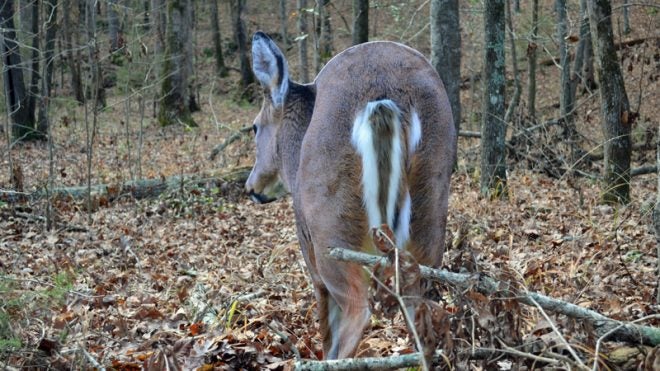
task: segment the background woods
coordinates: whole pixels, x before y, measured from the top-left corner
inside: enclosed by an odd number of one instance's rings
[[[187,367],[261,367],[291,360],[297,351],[303,358],[319,357],[320,341],[311,317],[312,291],[301,267],[289,200],[257,208],[242,196],[242,181],[253,160],[251,126],[262,96],[250,69],[250,36],[258,29],[270,34],[288,57],[291,78],[308,83],[331,57],[349,46],[370,40],[390,40],[408,44],[426,55],[444,80],[459,134],[459,153],[453,177],[446,270],[482,272],[521,288],[541,292],[619,320],[633,321],[658,312],[660,254],[657,197],[660,50],[658,5],[654,1],[592,0],[419,0],[415,1],[361,0],[200,1],[184,0],[6,0],[0,4],[2,87],[0,141],[0,367],[138,367],[158,369],[167,362]],[[460,294],[445,286],[439,304],[454,315],[442,330],[454,337],[453,348],[444,343],[449,361],[458,366],[477,361],[465,349],[518,347],[524,354],[504,353],[502,361],[531,366],[530,355],[547,357],[536,362],[571,364],[598,362],[601,367],[629,369],[649,362],[657,350],[605,342],[596,353],[597,336],[587,327],[573,326],[570,319],[491,300],[472,290]],[[358,352],[362,356],[378,356],[413,351],[401,319],[390,322],[374,321]],[[577,349],[577,357],[547,348]],[[643,320],[643,324],[658,325],[657,317]]]

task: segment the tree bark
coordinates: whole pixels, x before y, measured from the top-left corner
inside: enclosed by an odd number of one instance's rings
[[[38,112],[38,130],[42,135],[46,135],[48,131],[48,109],[50,101],[50,95],[53,77],[55,45],[57,30],[58,0],[44,0],[45,8],[44,20],[45,30],[45,45],[44,56],[45,72],[43,78],[41,96],[41,104]]]
[[[219,20],[219,14],[217,0],[211,0],[211,18],[212,30],[215,53],[214,52],[216,63],[216,72],[220,77],[224,77],[228,76],[228,70],[225,64],[224,59],[222,47],[221,34]]]
[[[306,13],[307,4],[307,0],[298,0],[297,3],[298,11],[299,15],[298,22],[299,35],[297,39],[299,47],[299,55],[300,71],[299,80],[303,83],[309,82],[309,67],[307,53],[307,41],[308,37],[307,18],[307,11]]]
[[[29,2],[31,12],[30,23],[30,31],[32,38],[30,65],[30,79],[28,101],[28,110],[31,122],[36,123],[35,117],[37,102],[39,98],[40,63],[40,34],[39,30],[40,18],[40,0],[34,0]],[[33,131],[32,138],[44,138],[40,133]]]
[[[238,48],[240,62],[241,80],[241,84],[242,88],[245,88],[254,81],[248,56],[248,49],[245,25],[242,17],[244,9],[244,0],[231,0],[231,8],[234,37]]]
[[[481,193],[494,197],[506,197],[506,149],[505,145],[506,125],[504,121],[505,109],[505,55],[504,46],[505,24],[505,0],[485,0],[484,28],[485,40],[484,67],[484,85],[482,125],[481,158],[481,177],[480,182]]]
[[[520,72],[518,67],[517,52],[515,41],[515,35],[513,23],[513,15],[511,11],[511,0],[506,0],[506,13],[508,33],[510,42],[511,55],[511,59],[514,78],[514,92],[505,114],[504,120],[507,125],[511,122],[512,116],[518,105],[522,89],[520,79]]]
[[[118,16],[117,11],[119,0],[108,0],[107,6],[108,6],[107,14],[108,16],[108,32],[110,40],[110,52],[113,53],[120,49],[120,29],[119,20]]]
[[[73,14],[73,8],[72,1],[79,2],[76,0],[63,0],[62,4],[63,8],[63,31],[64,46],[65,50],[64,55],[71,74],[71,88],[74,94],[75,99],[82,105],[85,101],[85,97],[82,85],[81,70],[81,52],[74,43],[73,39],[73,35],[78,35],[76,28],[71,20],[71,14]],[[82,19],[82,13],[79,13],[78,22]]]
[[[536,80],[537,58],[537,52],[538,46],[537,42],[538,32],[539,0],[532,0],[532,15],[531,36],[531,40],[527,47],[528,70],[528,87],[527,91],[528,109],[528,116],[531,124],[534,125],[536,121]]]
[[[167,0],[168,21],[166,27],[166,42],[162,72],[161,99],[159,109],[158,120],[161,126],[166,126],[179,123],[190,126],[197,126],[191,115],[187,102],[188,95],[187,90],[188,85],[184,55],[185,48],[184,41],[186,31],[182,28],[187,27],[185,17],[187,0]]]
[[[320,4],[320,14],[319,16],[321,24],[320,40],[321,62],[324,63],[332,57],[333,53],[333,36],[331,20],[330,14],[328,10],[328,6],[331,0],[319,0]]]
[[[98,113],[98,109],[106,106],[105,91],[103,83],[103,76],[100,64],[98,38],[96,32],[96,17],[98,10],[94,5],[98,5],[95,0],[84,0],[85,4],[86,23],[86,32],[88,37],[87,54],[91,77],[91,84],[89,88],[91,94],[90,98],[94,103],[94,114]],[[94,124],[94,131],[97,129]]]
[[[17,40],[14,21],[14,7],[13,0],[6,0],[3,6],[0,6],[0,28],[2,31],[2,53],[0,53],[3,61],[3,70],[2,68],[6,104],[12,124],[11,128],[13,140],[20,141],[27,139],[31,134],[34,128],[34,118],[28,110],[28,93],[26,89],[23,74],[24,67],[22,66],[20,50]]]
[[[461,119],[460,87],[461,83],[460,69],[461,65],[461,44],[459,10],[459,0],[431,0],[430,20],[431,30],[431,63],[439,74],[445,86],[451,106],[453,115],[456,132],[459,132]]]
[[[581,82],[584,90],[588,91],[596,89],[597,86],[595,82],[594,71],[594,60],[593,44],[591,34],[589,18],[589,13],[587,3],[588,0],[580,0],[580,12],[581,16],[580,33],[580,43],[578,46],[578,50],[582,45],[581,57],[579,61],[581,63],[579,70],[577,67],[578,58],[576,56],[576,66],[574,70],[575,72],[580,74]]]
[[[368,15],[369,11],[369,0],[353,0],[353,24],[352,41],[353,45],[368,42],[369,28],[369,19]]]
[[[284,44],[285,49],[288,49],[289,45],[288,31],[287,30],[288,14],[286,4],[286,0],[279,0],[279,7],[280,29],[281,35],[283,46]]]
[[[594,38],[597,64],[597,74],[600,87],[601,113],[604,138],[604,149],[605,157],[602,201],[608,203],[628,203],[630,199],[630,182],[631,140],[630,135],[632,123],[632,117],[621,71],[613,39],[613,32],[611,16],[612,12],[610,0],[588,0],[591,31]]]
[[[555,4],[557,15],[557,20],[556,29],[560,55],[560,64],[561,68],[560,79],[560,115],[565,121],[565,137],[570,140],[574,138],[576,131],[573,125],[573,111],[575,95],[574,90],[574,86],[571,80],[571,72],[570,57],[568,51],[568,46],[566,40],[568,35],[567,26],[566,0],[556,0]]]
[[[184,13],[183,42],[185,49],[183,55],[184,60],[183,60],[185,79],[187,82],[186,90],[187,94],[187,99],[186,103],[190,112],[195,112],[201,109],[197,101],[197,90],[198,90],[194,65],[195,56],[194,49],[194,45],[195,41],[193,37],[193,33],[195,28],[195,23],[194,0],[186,0],[185,3]]]

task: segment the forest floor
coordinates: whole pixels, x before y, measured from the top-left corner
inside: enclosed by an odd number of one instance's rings
[[[226,369],[281,368],[292,364],[296,347],[304,359],[321,356],[312,290],[297,243],[293,214],[289,198],[266,205],[255,205],[243,195],[240,183],[209,186],[187,185],[154,199],[138,200],[126,198],[98,207],[88,224],[85,202],[56,201],[57,226],[54,231],[43,231],[44,200],[19,206],[7,204],[0,206],[0,260],[2,301],[0,327],[3,340],[0,364],[6,367],[99,368],[96,363],[118,369],[163,369],[167,363],[188,369],[208,365]],[[491,202],[478,194],[478,174],[463,166],[453,175],[447,241],[463,226],[467,226],[467,242],[461,250],[449,248],[444,260],[444,269],[478,271],[590,309],[616,319],[630,321],[658,312],[655,241],[651,218],[657,183],[654,174],[635,177],[632,182],[632,203],[618,207],[599,204],[600,184],[587,178],[556,179],[521,168],[509,172],[510,199]],[[149,128],[143,161],[145,178],[209,171],[216,166],[205,159],[218,140],[206,140],[197,133],[219,131],[208,119],[196,133],[182,128]],[[359,348],[359,356],[409,353],[414,349],[400,318],[392,322],[375,316]],[[550,347],[558,344],[549,324],[536,310],[515,310],[515,330],[527,345]],[[99,135],[99,147],[110,151],[96,157],[107,166],[95,171],[99,182],[110,183],[129,178],[127,168],[111,168],[122,137],[120,125],[116,138]],[[552,317],[571,345],[592,356],[595,340],[587,327],[563,317]],[[249,164],[248,140],[231,145],[224,159],[228,167]],[[38,164],[29,156],[44,157],[45,144],[28,144],[20,148],[16,162]],[[232,105],[232,110],[222,113],[227,117],[252,115],[256,108]],[[60,167],[58,184],[85,173]],[[29,172],[45,170],[37,166],[24,170],[26,178],[45,179]],[[484,338],[470,340],[471,345],[483,346]],[[79,142],[66,149],[71,154],[82,146]],[[620,346],[610,342],[604,352]],[[451,307],[452,300],[444,298],[443,305]],[[166,140],[178,145],[162,145]]]
[[[312,287],[299,251],[290,197],[265,205],[255,205],[243,195],[241,183],[184,184],[155,198],[137,200],[129,197],[97,204],[89,214],[84,200],[59,199],[54,201],[55,229],[45,231],[46,202],[42,199],[20,204],[0,202],[0,368],[13,369],[153,369],[288,369],[298,352],[303,359],[322,356]],[[444,270],[481,272],[521,287],[588,308],[620,321],[633,321],[659,312],[656,243],[651,218],[658,185],[655,173],[632,178],[632,202],[625,206],[600,205],[601,186],[597,176],[603,161],[582,168],[587,177],[549,176],[543,163],[556,164],[557,153],[512,163],[508,174],[510,195],[506,200],[487,200],[478,193],[478,139],[460,138],[458,168],[452,179]],[[158,128],[148,106],[143,113],[136,100],[110,94],[109,107],[100,112],[92,163],[91,183],[116,185],[132,179],[169,177],[184,174],[211,175],[252,164],[254,150],[250,133],[242,136],[213,161],[207,159],[213,148],[253,120],[259,106],[227,98],[237,85],[234,77],[204,87],[200,96],[202,112],[194,114],[200,128]],[[458,314],[452,318],[456,349],[490,346],[493,338],[507,332],[518,350],[537,354],[545,350],[566,351],[553,326],[586,361],[594,362],[596,337],[586,324],[551,314],[552,326],[537,309],[509,308],[508,322],[483,324],[478,319],[498,315],[496,306],[472,305],[445,286],[440,303]],[[641,112],[634,133],[638,142],[651,138],[660,120],[656,39],[622,53],[632,107]],[[86,185],[87,178],[85,117],[81,108],[62,103],[53,116],[55,163],[52,182],[58,187]],[[48,144],[39,142],[17,145],[1,160],[0,189],[16,189],[16,183],[4,169],[17,168],[22,190],[28,193],[48,186]],[[400,317],[390,320],[374,315],[357,353],[361,356],[386,356],[413,352],[413,345]],[[599,151],[600,136],[598,93],[583,95],[576,120],[587,151]],[[556,69],[550,67],[539,74],[539,113],[549,120],[557,111]],[[613,354],[625,344],[607,342],[601,364],[602,369],[637,369],[649,349],[629,348],[619,364]],[[475,130],[478,125],[478,89],[464,89],[465,129]],[[510,369],[512,357],[481,363],[471,361],[471,369]],[[635,167],[655,161],[652,150],[634,154]],[[546,148],[559,151],[554,128],[542,135]],[[466,242],[459,247],[451,241],[461,228],[467,231]],[[535,148],[529,155],[545,154],[544,149]],[[643,324],[659,326],[657,317]],[[522,362],[530,370],[536,364]]]

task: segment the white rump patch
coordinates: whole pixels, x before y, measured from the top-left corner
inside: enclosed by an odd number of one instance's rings
[[[411,124],[408,141],[409,155],[412,156],[415,152],[421,140],[422,135],[421,126],[421,122],[417,112],[413,109],[411,117]]]

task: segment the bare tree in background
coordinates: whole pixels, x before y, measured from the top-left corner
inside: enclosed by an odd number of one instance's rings
[[[628,203],[630,199],[631,128],[633,118],[631,114],[622,74],[613,39],[612,14],[612,8],[609,0],[590,0],[588,3],[591,31],[593,37],[596,60],[598,81],[600,88],[601,111],[604,139],[604,181],[602,193],[602,200],[607,203]]]
[[[194,112],[202,110],[197,101],[198,86],[194,66],[194,62],[195,58],[193,33],[195,28],[194,0],[185,0],[184,14],[183,41],[184,39],[183,66],[185,70],[184,75],[188,78],[186,79],[187,85],[186,89],[187,95],[186,103],[190,112]]]
[[[288,49],[289,45],[288,31],[287,30],[288,14],[286,4],[286,0],[279,0],[279,6],[280,28],[281,35],[283,46],[284,44],[285,49]]]
[[[70,71],[71,79],[71,88],[78,103],[83,105],[85,98],[82,83],[82,79],[81,64],[82,58],[80,49],[75,41],[78,37],[79,33],[74,25],[79,25],[82,12],[74,12],[74,7],[80,9],[79,0],[62,0],[63,13],[62,22],[63,22],[62,35],[64,47],[64,56],[66,63]],[[77,19],[71,19],[77,14]]]
[[[223,55],[221,34],[219,21],[218,0],[211,0],[211,18],[212,30],[214,46],[214,54],[216,62],[216,72],[219,76],[224,77],[228,76],[228,70],[225,64]]]
[[[320,25],[319,24],[320,30],[319,34],[321,58],[321,62],[325,62],[332,57],[333,51],[332,38],[333,40],[332,29],[332,25],[330,16],[330,12],[328,10],[328,5],[330,4],[330,0],[317,0],[319,9],[318,14]]]
[[[461,76],[461,44],[459,10],[459,0],[431,0],[431,14],[430,18],[431,32],[431,62],[433,66],[439,74],[446,88],[452,110],[456,132],[460,130],[461,114],[460,92]]]
[[[369,0],[353,0],[353,20],[352,41],[353,45],[355,45],[366,42],[368,41],[369,29],[369,19],[368,15],[369,11]]]
[[[113,53],[117,51],[122,47],[120,39],[122,38],[120,31],[120,24],[117,11],[119,3],[119,0],[108,0],[107,5],[108,32],[110,40],[110,52]]]
[[[305,83],[309,81],[309,66],[307,54],[307,41],[308,37],[307,18],[307,0],[297,0],[297,3],[299,15],[298,22],[299,36],[296,38],[299,46],[299,56],[300,70],[299,81]]]
[[[40,75],[40,34],[39,30],[40,18],[40,2],[36,0],[28,2],[29,9],[31,14],[29,32],[32,39],[32,44],[30,50],[30,78],[28,100],[27,102],[29,115],[31,116],[30,121],[36,123],[35,114],[40,91],[39,85]],[[41,134],[34,130],[33,133],[32,138],[45,138],[45,133]]]
[[[231,8],[231,13],[234,36],[238,49],[240,62],[241,80],[241,86],[244,88],[251,84],[254,80],[248,56],[248,49],[246,32],[243,17],[244,8],[245,4],[245,0],[230,0]]]
[[[45,41],[43,57],[44,62],[42,87],[41,92],[41,102],[38,113],[38,120],[37,124],[39,132],[43,133],[44,135],[48,133],[48,109],[50,102],[51,91],[53,77],[54,61],[54,56],[56,44],[57,24],[58,4],[58,0],[44,0],[44,15]]]
[[[575,93],[576,86],[574,82],[571,78],[571,67],[570,58],[567,41],[568,36],[567,19],[566,0],[556,0],[555,4],[557,16],[556,30],[560,56],[560,64],[561,68],[560,79],[560,115],[563,121],[565,139],[574,140],[576,135],[576,129],[574,125],[573,112],[576,94]]]
[[[12,123],[12,135],[13,139],[18,141],[27,139],[34,130],[34,117],[28,110],[28,93],[25,85],[23,73],[24,67],[22,66],[20,50],[18,46],[14,20],[14,7],[13,0],[6,0],[0,8],[0,28],[2,32],[2,54],[3,68],[2,70],[6,103]]]
[[[504,122],[505,108],[505,50],[504,46],[505,34],[505,0],[485,0],[484,27],[485,46],[483,74],[484,82],[483,107],[481,145],[481,193],[496,197],[504,197],[507,193],[506,162],[505,149],[506,123]]]
[[[161,126],[165,126],[180,123],[190,126],[197,126],[190,113],[188,102],[188,80],[186,62],[184,55],[186,49],[185,45],[187,32],[183,28],[192,26],[186,23],[186,6],[190,5],[189,0],[167,0],[167,20],[164,59],[161,74],[162,78],[161,93],[161,99],[159,107],[158,120]]]
[[[587,0],[580,0],[580,25],[579,38],[574,65],[573,73],[578,75],[578,84],[581,84],[585,90],[592,90],[597,87],[595,82],[593,60],[593,47],[590,28],[587,4]]]
[[[537,51],[538,47],[537,40],[538,36],[539,0],[532,0],[532,19],[530,41],[527,48],[528,70],[528,87],[527,91],[528,111],[528,116],[531,123],[535,123],[536,119],[536,81],[537,59]]]

